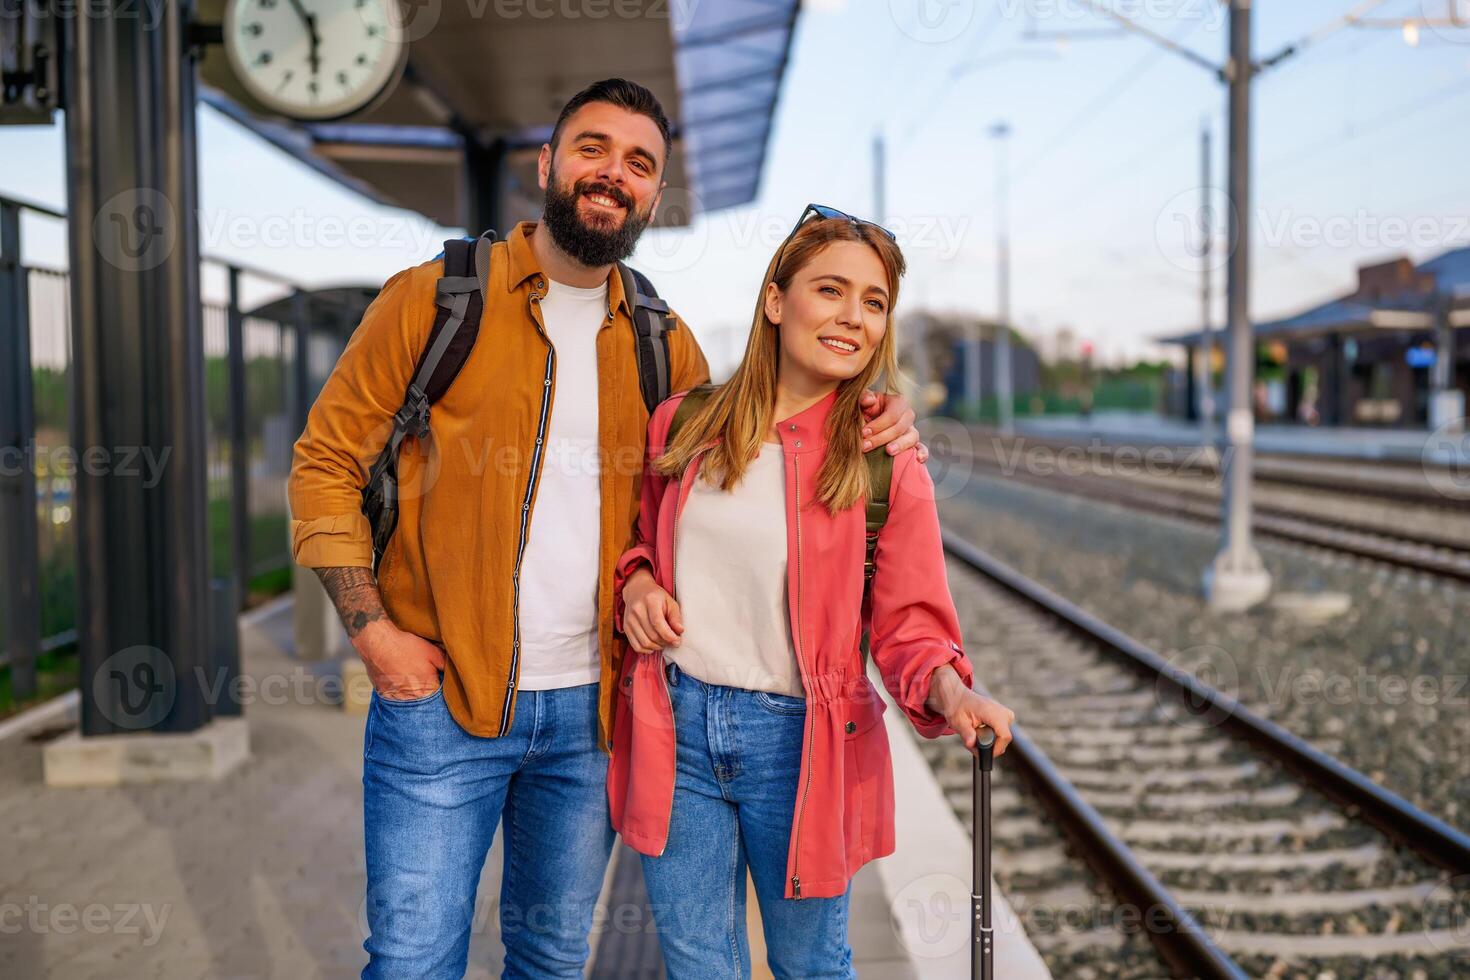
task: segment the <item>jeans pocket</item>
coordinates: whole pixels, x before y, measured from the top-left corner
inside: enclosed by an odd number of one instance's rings
[[[806,711],[806,699],[765,691],[756,691],[754,699],[756,703],[767,710],[776,714],[792,716],[803,716]]]
[[[441,671],[439,686],[432,693],[417,698],[401,699],[386,697],[374,690],[373,695],[375,701],[380,703],[397,707],[410,707],[425,704],[437,698],[442,697],[444,688],[443,675]]]

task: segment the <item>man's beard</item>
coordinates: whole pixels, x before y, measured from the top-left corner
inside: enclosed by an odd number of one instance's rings
[[[584,266],[595,267],[610,265],[631,255],[641,234],[650,221],[648,215],[638,213],[631,197],[621,190],[594,179],[586,180],[566,191],[561,187],[554,169],[549,172],[542,217],[556,245],[570,257]],[[579,213],[578,202],[584,193],[597,193],[610,197],[625,209],[621,225],[617,228],[590,226]]]

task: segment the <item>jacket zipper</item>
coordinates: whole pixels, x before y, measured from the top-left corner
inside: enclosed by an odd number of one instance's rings
[[[797,553],[797,626],[794,646],[808,696],[810,696],[810,679],[802,651],[801,553],[802,549],[801,518],[801,490],[799,470],[799,454],[793,454],[793,466],[795,490]],[[801,832],[805,808],[811,782],[811,755],[814,738],[814,724],[808,700],[806,715],[807,743],[805,754],[807,775],[797,813],[795,836],[795,855],[791,880],[795,899],[802,898],[799,871]]]
[[[532,319],[548,350],[544,371],[543,390],[536,439],[527,480],[520,520],[517,554],[513,574],[513,641],[509,680],[502,709],[502,718],[498,734],[503,737],[510,728],[512,711],[518,684],[519,660],[519,580],[530,518],[530,505],[539,478],[545,434],[552,396],[555,370],[555,350],[540,321],[538,313],[539,293],[532,293]]]

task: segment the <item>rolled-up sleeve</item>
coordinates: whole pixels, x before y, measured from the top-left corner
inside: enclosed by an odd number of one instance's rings
[[[899,454],[894,461],[888,516],[878,538],[869,607],[870,651],[887,688],[921,736],[932,738],[954,733],[943,717],[927,705],[933,671],[946,664],[952,665],[967,688],[973,685],[973,668],[964,653],[956,609],[948,585],[944,553],[932,479],[912,448]]]
[[[361,511],[361,494],[369,469],[388,439],[393,414],[397,411],[433,322],[433,298],[439,263],[432,262],[401,271],[389,279],[367,309],[308,414],[306,427],[294,445],[288,488],[294,561],[305,567],[372,566],[372,537],[369,523]]]

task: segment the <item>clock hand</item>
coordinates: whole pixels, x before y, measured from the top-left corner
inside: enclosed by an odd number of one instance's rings
[[[316,28],[316,17],[311,15],[308,19],[311,46],[309,57],[313,74],[319,73],[321,62],[319,53],[320,43],[320,38]]]
[[[306,12],[300,0],[289,0],[292,6],[307,26],[311,46],[309,58],[313,74],[318,73],[320,68],[320,58],[319,53],[320,39],[316,29],[315,16]]]

